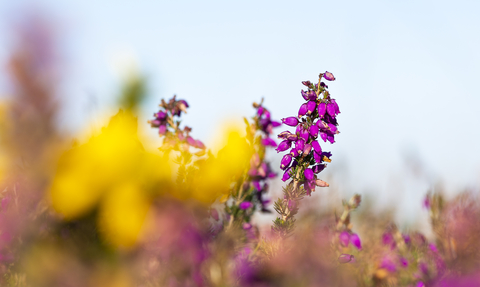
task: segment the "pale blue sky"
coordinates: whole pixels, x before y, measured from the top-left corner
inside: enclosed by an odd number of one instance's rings
[[[338,187],[346,194],[376,190],[379,198],[403,201],[403,210],[419,209],[420,199],[432,183],[441,180],[450,191],[480,184],[480,154],[477,150],[480,140],[480,94],[477,82],[480,77],[480,1],[184,1],[106,1],[0,0],[0,60],[4,61],[8,52],[10,19],[20,18],[21,11],[42,8],[59,26],[68,66],[64,76],[68,80],[65,90],[69,98],[68,110],[64,117],[65,124],[77,128],[88,119],[85,110],[92,96],[96,97],[99,110],[111,103],[120,79],[111,64],[122,55],[134,55],[141,70],[150,78],[150,97],[146,105],[146,115],[154,112],[160,97],[168,98],[175,94],[189,102],[191,107],[184,123],[194,128],[194,135],[207,141],[221,121],[227,117],[252,115],[251,103],[265,96],[265,103],[275,119],[295,115],[302,100],[300,93],[302,80],[316,80],[319,73],[327,70],[334,73],[338,81],[329,84],[331,93],[340,105],[339,128],[341,132],[331,149],[334,155],[325,177],[334,176]],[[406,171],[407,164],[416,160],[422,163],[427,174],[419,179]],[[280,157],[272,154],[272,158],[278,162]]]

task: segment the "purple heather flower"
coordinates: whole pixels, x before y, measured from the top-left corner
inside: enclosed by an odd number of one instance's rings
[[[325,114],[327,108],[326,104],[322,102],[322,103],[319,104],[317,108],[318,114],[320,118],[323,118]]]
[[[273,128],[278,127],[282,124],[281,123],[277,121],[271,121],[271,124]]]
[[[303,154],[309,154],[312,148],[312,145],[310,144],[305,144],[303,151]]]
[[[347,247],[349,243],[349,233],[346,231],[342,231],[344,232],[341,232],[339,236],[339,240],[342,246]]]
[[[281,142],[278,146],[276,150],[277,150],[277,153],[280,152],[284,151],[290,148],[292,142],[288,140],[285,140]]]
[[[298,113],[298,117],[300,117],[304,116],[307,112],[307,103],[305,103],[301,105],[299,110]]]
[[[308,130],[302,128],[300,131],[300,135],[299,133],[300,138],[301,138],[306,142],[308,142],[310,136]]]
[[[431,243],[428,245],[428,246],[430,250],[434,252],[434,253],[438,253],[438,250],[435,244]]]
[[[248,201],[243,201],[245,202],[240,203],[239,208],[245,210],[250,208],[254,205],[252,203]]]
[[[306,93],[303,89],[301,92],[302,96],[305,100],[308,100],[308,96],[307,91]]]
[[[151,121],[150,120],[151,127],[159,127],[161,125],[161,121],[156,119]]]
[[[287,139],[288,136],[293,134],[289,131],[285,131],[281,132],[279,135],[278,133],[278,138],[285,139]]]
[[[282,182],[283,180],[284,182],[288,180],[289,178],[290,180],[291,175],[290,177],[290,173],[292,169],[292,167],[288,168],[284,173],[282,178]]]
[[[326,166],[325,164],[320,164],[313,166],[312,169],[315,174],[317,174],[321,172]]]
[[[310,100],[307,104],[307,113],[308,115],[312,114],[316,107],[316,102],[311,100],[311,102]]]
[[[309,92],[308,90],[307,97],[308,97],[307,100],[314,101],[317,99],[317,93],[316,95],[315,91],[311,90]]]
[[[330,102],[334,104],[335,110],[335,114],[339,114],[340,112],[338,104],[336,103],[335,99],[331,99]]]
[[[411,239],[409,235],[402,235],[402,236],[404,240],[405,244],[409,245],[411,243]]]
[[[309,129],[309,132],[312,137],[316,139],[318,137],[319,129],[317,125],[311,125]]]
[[[330,116],[335,117],[335,108],[333,103],[328,103],[326,107],[327,112]]]
[[[318,163],[322,163],[323,159],[323,158],[320,153],[319,155],[317,152],[314,152],[313,154],[315,162]]]
[[[420,282],[417,282],[416,287],[425,287],[425,285],[422,281],[418,281]]]
[[[289,126],[297,126],[299,122],[297,118],[295,117],[286,117],[288,118],[284,118],[283,117],[282,122],[285,124]]]
[[[300,139],[296,141],[295,144],[295,149],[296,147],[297,151],[301,152],[299,151],[302,151],[302,153],[305,146],[305,141],[302,139]]]
[[[153,115],[159,120],[163,120],[166,119],[167,114],[165,112],[161,111],[158,112]]]
[[[399,260],[402,267],[408,267],[409,264],[407,259],[403,257],[402,256]]]
[[[313,84],[309,81],[302,81],[302,84],[308,87],[309,87]]]
[[[339,262],[342,263],[346,263],[354,261],[354,256],[349,254],[341,254],[338,259]]]
[[[429,209],[430,209],[431,205],[431,201],[429,196],[427,195],[424,200],[423,205],[424,208]]]
[[[361,241],[359,237],[356,233],[352,233],[350,236],[350,241],[352,244],[353,245],[359,250],[363,249],[362,248],[361,243]]]
[[[167,131],[167,129],[166,125],[163,125],[159,126],[159,134],[161,135],[165,135]]]
[[[295,134],[291,134],[287,136],[287,140],[294,141],[296,141],[298,138],[299,137]]]
[[[314,179],[312,180],[308,180],[304,182],[304,189],[306,190],[306,194],[309,196],[311,196],[311,194],[314,190],[315,192],[316,184],[316,183]]]
[[[322,149],[318,141],[315,140],[314,142],[313,140],[311,144],[316,154],[317,153],[319,156],[322,152]]]
[[[334,81],[335,79],[334,75],[331,73],[327,71],[323,74],[323,76],[324,78],[329,81]]]
[[[262,139],[261,143],[263,143],[261,144],[265,146],[269,146],[276,147],[277,146],[276,142],[272,139],[268,137],[263,139]]]
[[[280,168],[283,170],[285,170],[290,164],[292,160],[292,156],[289,154],[287,154],[282,158]]]
[[[305,168],[304,174],[306,179],[310,181],[314,179],[314,174],[312,170],[313,169],[308,168],[306,170]]]

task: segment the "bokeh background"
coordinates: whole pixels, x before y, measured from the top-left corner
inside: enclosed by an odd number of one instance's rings
[[[2,0],[0,5],[0,64],[3,68],[14,44],[15,27],[23,18],[38,15],[49,21],[57,40],[62,60],[60,89],[63,109],[58,121],[62,128],[73,135],[84,129],[101,126],[104,115],[113,110],[124,78],[130,73],[142,74],[148,82],[148,97],[143,106],[140,122],[145,122],[145,131],[153,138],[157,136],[146,123],[162,98],[169,98],[174,94],[190,103],[189,113],[184,116],[184,124],[193,127],[193,136],[209,143],[223,121],[253,115],[251,103],[264,97],[266,105],[277,119],[295,115],[302,101],[300,94],[302,80],[316,81],[319,73],[327,70],[334,73],[338,80],[329,84],[331,93],[340,105],[339,128],[341,132],[331,150],[334,155],[325,175],[343,198],[357,192],[373,199],[377,209],[396,207],[396,220],[405,226],[427,217],[421,206],[426,193],[440,188],[452,195],[466,189],[476,190],[480,183],[480,154],[477,150],[480,139],[480,97],[477,85],[480,74],[480,17],[480,2],[476,1],[248,1],[145,1]],[[9,97],[7,81],[2,77],[0,81],[0,91],[8,91],[1,97]],[[272,153],[270,159],[279,164],[280,156]],[[316,196],[325,196],[330,191],[321,189]]]

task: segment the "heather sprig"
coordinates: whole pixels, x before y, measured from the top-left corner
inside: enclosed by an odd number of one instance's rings
[[[194,139],[190,136],[191,128],[187,126],[180,128],[181,123],[180,118],[182,112],[187,113],[188,104],[184,99],[177,100],[175,95],[167,102],[162,98],[160,105],[161,108],[158,112],[154,113],[154,119],[148,121],[152,128],[158,128],[159,135],[163,137],[163,143],[160,149],[161,150],[168,153],[171,149],[180,153],[175,160],[177,164],[179,164],[177,180],[177,184],[181,185],[187,180],[188,166],[192,161],[193,155],[190,151],[190,147],[200,150],[195,153],[196,156],[201,156],[205,155],[205,146],[202,141]],[[190,166],[190,170],[194,167]]]
[[[328,91],[328,87],[322,80],[332,81],[336,79],[329,71],[320,74],[318,83],[314,84],[309,81],[301,82],[308,89],[300,92],[306,102],[301,105],[297,115],[281,119],[283,123],[289,126],[296,127],[295,134],[288,131],[281,132],[278,137],[283,140],[277,147],[277,152],[290,151],[282,158],[280,168],[285,171],[282,178],[283,181],[291,180],[283,190],[284,195],[283,199],[278,199],[273,206],[280,216],[274,222],[273,231],[285,238],[294,230],[294,216],[298,211],[299,203],[306,195],[310,196],[316,186],[329,187],[328,183],[317,178],[317,174],[325,168],[327,162],[331,162],[331,153],[323,151],[318,139],[335,143],[334,136],[339,133],[336,117],[340,112],[338,105]]]
[[[263,106],[263,100],[259,103],[253,103],[253,107],[257,110],[251,122],[247,118],[243,118],[246,125],[246,139],[248,143],[253,149],[253,154],[250,160],[250,168],[234,186],[231,192],[231,200],[225,203],[225,210],[229,217],[228,228],[235,222],[244,227],[249,225],[243,223],[249,224],[251,216],[258,209],[263,212],[271,212],[266,208],[266,204],[270,201],[264,197],[269,189],[268,180],[277,176],[270,167],[269,162],[265,160],[266,151],[268,147],[277,147],[276,142],[270,137],[273,133],[273,128],[280,126],[280,122],[271,119],[271,115],[269,110]],[[250,228],[244,228],[246,231]]]

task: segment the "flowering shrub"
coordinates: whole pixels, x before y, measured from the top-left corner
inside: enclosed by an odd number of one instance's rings
[[[477,218],[480,214],[478,195],[466,193],[448,201],[439,193],[428,193],[423,205],[430,215],[434,235],[427,239],[421,232],[400,230],[387,216],[376,214],[361,205],[361,195],[356,195],[344,202],[342,214],[336,214],[335,204],[322,209],[300,209],[302,201],[319,187],[330,186],[318,176],[331,161],[332,154],[324,150],[326,142],[333,144],[338,133],[339,104],[331,96],[325,81],[331,82],[336,79],[331,72],[320,73],[318,83],[302,82],[306,89],[300,92],[304,100],[296,115],[277,121],[263,102],[253,104],[253,117],[244,119],[246,132],[233,128],[223,135],[225,144],[216,154],[199,139],[191,137],[192,128],[181,125],[181,117],[190,107],[187,101],[175,97],[160,102],[160,108],[148,123],[158,134],[157,151],[146,150],[139,139],[137,125],[136,108],[145,90],[143,81],[126,82],[121,99],[124,105],[100,131],[84,142],[71,141],[54,123],[59,108],[55,101],[55,75],[53,46],[48,44],[48,37],[38,24],[25,26],[19,46],[11,57],[9,73],[14,96],[0,110],[1,149],[0,162],[0,286],[480,286],[480,229]],[[279,214],[269,229],[255,222],[255,215],[271,212],[271,182],[283,170],[283,195],[274,202],[273,209]],[[286,152],[280,160],[280,169],[270,164],[268,151],[275,148],[277,153]],[[280,132],[278,146],[273,134],[282,123],[296,130]]]

